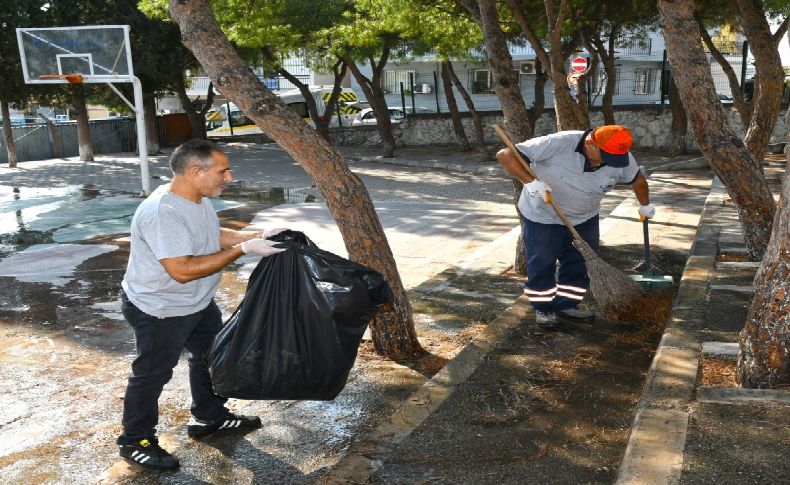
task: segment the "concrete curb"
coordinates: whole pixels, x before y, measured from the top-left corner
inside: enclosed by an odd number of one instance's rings
[[[650,367],[632,426],[626,450],[617,475],[616,484],[674,484],[680,481],[692,399],[696,382],[702,344],[687,329],[687,324],[696,318],[693,313],[695,302],[707,294],[710,276],[714,269],[717,250],[718,228],[714,225],[702,223],[715,217],[716,207],[721,207],[726,193],[719,181],[715,181],[705,202],[699,228],[683,273],[666,329]]]

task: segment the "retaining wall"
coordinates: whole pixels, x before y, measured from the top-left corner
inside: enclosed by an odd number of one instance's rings
[[[668,106],[658,106],[637,106],[616,109],[615,114],[616,122],[630,128],[634,134],[634,144],[637,149],[666,149],[668,145],[671,122],[671,112]],[[393,133],[397,146],[413,146],[439,144],[455,144],[456,140],[449,114],[419,114],[408,117],[398,124],[393,124]],[[339,146],[374,146],[381,142],[376,126],[354,126],[356,127],[332,128],[331,133],[333,143]],[[502,112],[489,112],[482,114],[487,143],[498,143],[499,139],[490,127],[495,123],[502,124]],[[554,110],[547,110],[537,122],[535,129],[536,136],[552,133],[556,130]],[[773,132],[772,142],[780,143],[785,141],[790,124],[786,121],[782,110]],[[724,108],[737,135],[744,136],[744,131],[737,112],[731,108]],[[475,141],[473,122],[468,113],[462,113],[462,120],[470,143]],[[601,111],[592,111],[591,116],[592,127],[604,123]],[[688,146],[693,149],[696,145],[689,129],[687,140]]]

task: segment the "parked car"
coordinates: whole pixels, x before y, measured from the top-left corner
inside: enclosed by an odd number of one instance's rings
[[[363,108],[358,114],[350,123],[351,126],[369,125],[373,125],[377,124],[375,114],[371,108]],[[406,114],[401,108],[389,108],[389,114],[392,123],[400,123]],[[419,113],[430,113],[429,109],[419,107],[415,110]],[[406,111],[410,113],[412,108],[407,106]]]
[[[363,108],[351,122],[351,126],[368,125],[374,125],[378,123],[372,108]],[[392,123],[399,123],[405,116],[403,110],[390,108],[389,111],[390,118]]]
[[[719,100],[724,104],[729,104],[733,103],[733,98],[729,95],[719,92],[718,95]]]

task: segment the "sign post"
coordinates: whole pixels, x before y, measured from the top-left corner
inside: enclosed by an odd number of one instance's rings
[[[587,59],[582,57],[575,57],[571,63],[571,67],[574,72],[582,72],[586,70],[588,66],[587,65]]]

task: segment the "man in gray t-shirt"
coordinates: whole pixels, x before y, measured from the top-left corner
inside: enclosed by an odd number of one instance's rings
[[[152,469],[171,469],[179,466],[178,460],[158,445],[156,430],[158,419],[158,399],[164,386],[168,382],[184,348],[189,351],[189,376],[192,399],[192,417],[187,427],[188,436],[197,438],[221,430],[260,427],[260,418],[235,415],[224,407],[226,399],[214,394],[206,360],[207,351],[222,325],[221,314],[213,299],[219,285],[221,269],[245,253],[267,256],[284,251],[268,238],[283,230],[239,231],[221,228],[209,198],[219,196],[225,184],[232,180],[228,157],[214,144],[204,140],[191,140],[178,147],[171,156],[172,182],[157,189],[138,208],[132,220],[129,263],[122,284],[121,306],[124,317],[134,329],[137,351],[125,395],[123,417],[123,432],[117,439],[121,456],[133,463]]]
[[[652,218],[656,209],[649,203],[649,191],[646,179],[641,173],[631,153],[632,135],[627,128],[617,125],[606,125],[585,131],[564,131],[549,135],[530,139],[515,146],[529,163],[538,180],[531,176],[508,149],[499,150],[496,157],[510,174],[525,184],[518,202],[518,208],[523,220],[528,279],[524,291],[535,311],[536,323],[544,329],[557,329],[558,319],[592,322],[595,314],[577,308],[590,284],[583,258],[572,244],[572,236],[547,200],[552,197],[582,238],[597,252],[599,237],[598,216],[602,197],[618,183],[630,184],[640,205],[639,217]]]

